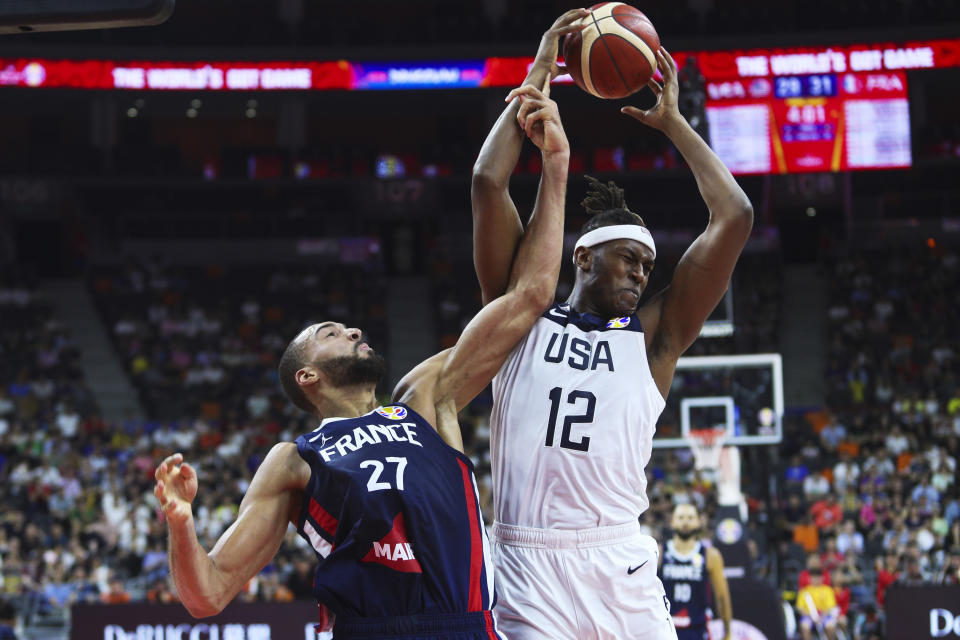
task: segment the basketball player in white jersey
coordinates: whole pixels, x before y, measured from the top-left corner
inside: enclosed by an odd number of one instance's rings
[[[699,538],[702,530],[700,516],[695,506],[691,504],[678,504],[674,509],[670,525],[673,533],[662,556],[659,574],[671,604],[671,613],[678,635],[678,640],[711,640],[706,625],[711,618],[714,606],[724,625],[724,634],[720,640],[731,640],[732,606],[722,556],[718,550],[703,543]]]
[[[655,53],[664,83],[649,82],[658,102],[648,111],[626,106],[621,112],[667,135],[690,166],[710,215],[705,229],[681,257],[669,286],[639,306],[656,257],[656,246],[642,219],[626,207],[621,189],[594,181],[585,205],[593,215],[582,230],[573,254],[577,280],[567,302],[550,307],[509,357],[493,381],[494,401],[491,430],[499,625],[514,640],[558,638],[601,639],[676,639],[663,587],[657,576],[657,543],[640,532],[638,517],[647,507],[645,467],[650,457],[655,424],[664,404],[679,356],[694,342],[710,312],[722,298],[754,222],[751,204],[728,170],[679,113],[677,67],[664,48]],[[526,109],[514,101],[505,109],[485,141],[473,174],[474,257],[485,303],[504,291],[515,247],[523,231],[508,191],[510,175],[520,155]],[[577,28],[583,9],[567,12],[546,32],[526,82],[536,86],[561,72],[555,60],[560,36]]]

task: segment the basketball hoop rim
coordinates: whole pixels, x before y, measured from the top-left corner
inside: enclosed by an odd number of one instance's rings
[[[704,429],[692,429],[683,437],[688,441],[702,447],[718,446],[714,443],[720,442],[721,444],[726,441],[729,435],[727,429],[723,428],[708,428]]]
[[[719,468],[720,457],[725,442],[729,436],[727,429],[723,428],[708,428],[704,429],[692,429],[683,437],[687,441],[694,456],[695,468],[699,470],[715,470]]]

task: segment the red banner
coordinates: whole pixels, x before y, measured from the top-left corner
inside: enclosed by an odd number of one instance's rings
[[[21,58],[0,60],[0,86],[35,88],[222,91],[337,90],[512,87],[523,81],[533,57],[494,57],[474,60],[364,63],[345,61],[276,61],[264,62],[61,60]],[[689,56],[695,56],[706,81],[717,83],[741,81],[740,89],[728,84],[727,90],[741,90],[746,96],[753,81],[786,76],[883,72],[960,66],[960,39],[839,46],[673,53],[681,68]],[[569,82],[569,76],[563,76],[557,82]]]

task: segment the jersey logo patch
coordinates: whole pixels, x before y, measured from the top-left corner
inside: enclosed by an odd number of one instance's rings
[[[618,329],[627,327],[630,323],[631,319],[628,315],[628,317],[613,318],[606,324],[606,328]]]
[[[385,407],[380,407],[376,409],[376,413],[386,418],[394,420],[401,420],[407,417],[407,409],[400,406],[389,406]]]
[[[413,548],[407,538],[403,514],[399,513],[394,520],[392,530],[379,541],[375,541],[372,548],[361,561],[378,563],[396,571],[411,573],[422,573],[422,569],[414,554]]]

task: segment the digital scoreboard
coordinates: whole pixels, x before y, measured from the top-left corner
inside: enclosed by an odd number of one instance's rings
[[[906,73],[893,71],[869,73],[826,73],[769,77],[740,78],[706,83],[706,111],[712,147],[734,174],[789,173],[908,167],[911,163],[910,128]]]

